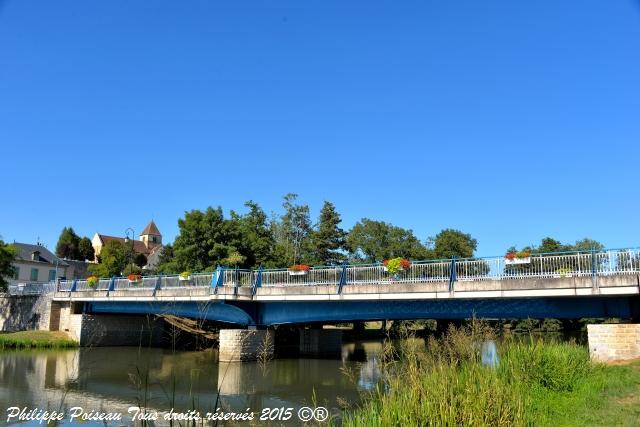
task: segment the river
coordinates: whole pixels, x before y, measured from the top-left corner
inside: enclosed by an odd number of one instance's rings
[[[216,350],[198,351],[173,351],[168,349],[124,347],[83,348],[71,350],[5,351],[0,353],[0,425],[40,425],[36,418],[41,417],[44,410],[65,413],[59,425],[76,425],[82,417],[77,408],[83,408],[84,413],[123,414],[123,421],[110,421],[107,425],[131,425],[130,407],[146,407],[148,416],[158,415],[153,425],[168,425],[164,418],[173,407],[175,416],[195,410],[202,416],[222,411],[254,414],[254,421],[238,425],[299,425],[298,411],[303,407],[326,407],[331,417],[338,417],[345,402],[352,405],[358,403],[363,392],[373,388],[379,377],[378,358],[383,345],[380,341],[358,341],[343,344],[341,360],[311,359],[277,359],[266,362],[235,363],[219,362]],[[87,421],[82,426],[105,425],[103,421]],[[11,407],[25,408],[20,422],[18,410]],[[271,422],[260,422],[260,416],[276,420]],[[220,421],[218,425],[228,425],[233,423]],[[80,415],[70,422],[71,414]],[[198,421],[198,425],[216,425]],[[184,421],[173,425],[187,425]]]

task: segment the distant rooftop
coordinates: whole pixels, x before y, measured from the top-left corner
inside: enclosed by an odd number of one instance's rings
[[[161,236],[161,234],[154,221],[152,219],[150,222],[145,228],[140,235],[152,235]]]
[[[16,255],[17,259],[25,261],[38,262],[53,264],[57,261],[59,265],[64,266],[70,265],[62,259],[57,257],[44,246],[37,244],[16,243],[12,243],[18,250]]]

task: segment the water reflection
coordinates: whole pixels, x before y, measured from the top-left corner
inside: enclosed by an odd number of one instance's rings
[[[345,400],[352,403],[359,401],[361,391],[372,389],[380,376],[378,357],[383,345],[379,342],[358,342],[343,345],[342,360],[310,359],[276,359],[265,364],[218,362],[217,351],[191,352],[177,352],[161,349],[141,349],[128,347],[84,349],[57,351],[0,352],[0,400],[3,412],[0,416],[5,421],[5,409],[10,406],[23,406],[66,410],[74,406],[81,406],[88,410],[126,413],[130,406],[143,405],[159,411],[197,409],[204,412],[214,410],[219,389],[220,393],[219,405],[228,410],[242,411],[249,407],[256,413],[267,407],[298,407],[311,403],[314,398],[317,403],[338,412],[338,400]]]

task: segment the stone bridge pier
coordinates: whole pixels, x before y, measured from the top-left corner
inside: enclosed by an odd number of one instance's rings
[[[273,358],[276,350],[276,341],[275,337],[278,332],[272,328],[266,329],[249,328],[247,329],[221,329],[219,336],[219,360],[224,362],[235,361],[244,361],[267,360]],[[342,351],[342,331],[335,329],[307,328],[301,326],[298,330],[297,338],[298,356],[305,358],[340,358]],[[287,344],[291,345],[290,338]]]
[[[66,332],[82,346],[162,346],[165,336],[164,321],[153,316],[143,315],[97,314],[82,313],[82,303],[70,302],[59,302],[53,301],[50,307],[48,330]]]

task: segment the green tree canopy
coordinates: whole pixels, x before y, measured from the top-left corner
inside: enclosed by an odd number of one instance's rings
[[[163,246],[158,259],[158,263],[156,267],[156,272],[163,274],[177,274],[181,272],[179,267],[174,257],[173,246],[174,245],[168,244]]]
[[[61,258],[76,260],[81,259],[80,251],[80,247],[79,249],[81,239],[75,232],[72,227],[64,227],[59,237],[56,247],[56,255]]]
[[[587,238],[579,240],[573,245],[573,250],[580,251],[588,251],[592,250],[601,251],[605,249],[603,244],[593,239]]]
[[[109,240],[103,247],[99,256],[100,260],[99,264],[94,264],[89,267],[90,272],[100,277],[106,277],[119,276],[124,274],[126,266],[133,263],[137,254],[133,249],[132,245],[115,240]]]
[[[403,257],[415,259],[424,259],[428,257],[428,252],[425,246],[418,240],[410,229],[404,229],[385,222],[372,220],[364,218],[354,225],[347,237],[347,245],[353,259],[371,262],[381,261],[385,259],[396,257]]]
[[[347,233],[339,226],[341,222],[340,216],[335,207],[331,202],[325,201],[320,213],[317,229],[312,236],[313,251],[315,256],[315,260],[317,264],[332,265],[342,262],[345,258],[344,250],[346,243],[346,237]]]
[[[272,251],[274,244],[274,239],[269,226],[267,216],[258,204],[250,200],[245,203],[245,207],[249,208],[249,212],[243,215],[231,211],[230,227],[233,233],[230,246],[237,248],[236,252],[231,252],[224,261],[227,265],[234,266],[239,266],[247,268],[269,264],[272,258]]]
[[[285,266],[303,262],[312,264],[313,258],[311,251],[311,243],[310,238],[313,230],[310,218],[310,210],[308,205],[296,203],[298,195],[294,193],[290,193],[284,196],[283,207],[285,211],[281,217],[279,222],[272,224],[276,246],[275,251],[278,259],[274,260],[281,266]]]
[[[453,229],[445,229],[429,240],[432,242],[433,250],[432,255],[436,258],[450,258],[454,257],[461,258],[472,258],[477,247],[477,240],[473,238],[470,234]]]
[[[91,240],[87,237],[83,237],[79,242],[78,248],[79,254],[79,260],[86,260],[93,261],[95,257],[94,249]]]
[[[230,222],[225,220],[221,207],[215,208],[209,207],[205,211],[193,210],[185,213],[185,217],[178,220],[179,234],[176,238],[173,246],[174,260],[181,271],[211,271],[239,249],[232,245],[236,239],[234,227]]]
[[[72,227],[64,227],[61,233],[56,246],[56,255],[60,258],[83,261],[86,260],[92,260],[95,258],[94,251],[91,241],[88,237],[80,238],[75,232]]]
[[[15,269],[12,263],[16,256],[16,250],[14,246],[5,243],[4,241],[0,240],[0,291],[7,291],[8,283],[7,279],[13,277],[15,274]]]

